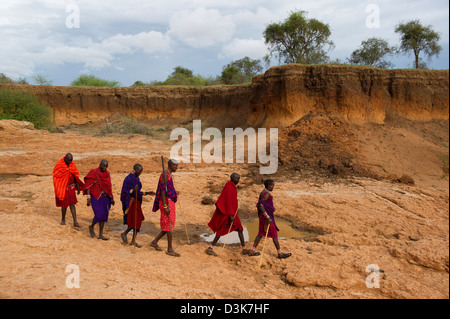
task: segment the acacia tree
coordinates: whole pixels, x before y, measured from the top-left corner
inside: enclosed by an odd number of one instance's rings
[[[373,37],[361,42],[360,48],[352,52],[351,57],[347,59],[351,64],[357,64],[368,65],[380,68],[389,68],[393,66],[393,63],[385,60],[386,57],[392,55],[397,51],[396,47],[391,47],[387,41],[383,39]]]
[[[269,46],[269,54],[264,58],[268,62],[271,56],[277,55],[279,62],[290,63],[315,64],[328,62],[329,58],[326,53],[335,46],[329,38],[331,34],[329,25],[321,22],[316,19],[307,19],[305,10],[296,12],[291,12],[290,16],[285,20],[279,23],[273,23],[267,26],[263,34],[265,39],[265,43]]]
[[[401,23],[396,26],[395,32],[400,34],[401,38],[400,50],[405,53],[413,51],[415,58],[415,66],[417,69],[426,64],[421,64],[419,56],[422,51],[430,60],[433,55],[438,56],[442,49],[442,48],[439,44],[440,37],[438,33],[432,29],[432,26],[423,26],[419,20],[413,20],[406,23]]]
[[[38,74],[34,74],[33,77],[34,82],[39,85],[51,86],[53,82],[53,81],[47,79],[42,75]]]
[[[249,82],[254,76],[263,71],[260,60],[254,60],[246,56],[241,59],[233,61],[225,66],[224,67],[221,76],[222,81],[226,84],[236,84]]]

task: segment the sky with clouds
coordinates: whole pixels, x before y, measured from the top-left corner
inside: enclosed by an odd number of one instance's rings
[[[447,0],[418,1],[414,0],[341,0],[337,1],[327,0],[308,1],[294,0],[264,1],[250,0],[163,0],[0,0],[0,72],[15,80],[24,78],[33,85],[32,74],[39,74],[52,81],[54,85],[67,86],[81,74],[91,74],[105,79],[119,81],[122,86],[129,86],[138,80],[146,82],[165,80],[177,65],[191,69],[196,74],[215,77],[221,73],[223,66],[234,60],[247,56],[253,59],[262,59],[267,53],[267,47],[264,43],[263,33],[267,24],[283,21],[293,10],[305,10],[310,18],[315,18],[330,26],[335,47],[329,54],[332,61],[338,59],[344,62],[361,43],[370,37],[382,37],[392,45],[399,45],[399,35],[393,31],[398,23],[418,19],[424,25],[431,25],[440,35],[443,49],[438,58],[433,57],[429,64],[430,69],[449,69],[449,5]],[[414,60],[412,56],[397,56],[391,59],[396,68],[411,68]],[[271,66],[276,65],[278,61],[272,61]]]

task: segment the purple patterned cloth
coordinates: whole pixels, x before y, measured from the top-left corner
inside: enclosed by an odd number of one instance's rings
[[[161,173],[159,180],[155,198],[153,207],[152,211],[155,212],[159,210],[160,209],[159,204],[160,200],[162,200],[161,191],[166,192],[163,180],[163,173]],[[177,194],[174,185],[173,180],[169,172],[166,170],[168,178],[167,185],[167,192],[166,196],[172,200],[175,204],[177,201]]]
[[[272,225],[274,226],[276,230],[279,230],[277,226],[276,225],[274,216],[275,208],[273,202],[273,198],[269,191],[268,192],[265,188],[261,193],[257,204],[258,212],[258,216],[260,216],[264,214],[259,210],[259,205],[262,204],[262,205],[271,219],[272,219],[273,223]],[[269,194],[269,198],[267,200],[263,200],[263,199],[266,194]]]
[[[94,216],[93,221],[94,223],[103,222],[107,222],[111,205],[111,199],[107,196],[101,197],[97,199],[93,196],[91,196],[91,205],[94,212]]]
[[[122,207],[124,211],[129,207],[131,197],[135,198],[136,194],[134,190],[133,189],[137,184],[139,189],[138,191],[137,196],[138,201],[142,203],[142,198],[143,194],[140,190],[142,189],[142,183],[141,183],[139,178],[134,175],[135,174],[130,173],[124,180],[121,192],[121,196],[120,199],[122,203]],[[131,190],[133,190],[132,192],[130,193]]]

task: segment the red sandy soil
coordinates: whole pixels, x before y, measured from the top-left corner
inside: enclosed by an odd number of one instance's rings
[[[0,298],[324,298],[449,298],[449,243],[448,120],[423,123],[389,118],[384,125],[368,124],[358,126],[318,114],[311,114],[280,133],[280,171],[272,177],[277,185],[273,193],[278,216],[288,219],[297,227],[313,232],[315,236],[280,240],[283,251],[292,253],[292,258],[277,260],[274,245],[268,240],[261,270],[257,272],[259,259],[241,255],[240,246],[215,247],[218,257],[207,256],[204,251],[208,245],[199,235],[210,232],[207,225],[215,206],[200,203],[205,195],[215,199],[233,170],[243,175],[238,192],[241,218],[254,218],[257,197],[262,188],[261,177],[253,166],[224,164],[206,165],[181,164],[174,178],[180,198],[174,235],[174,248],[182,257],[176,258],[151,248],[149,244],[159,231],[159,213],[152,213],[153,196],[144,197],[143,208],[145,219],[137,241],[144,246],[140,249],[122,244],[119,235],[124,229],[119,195],[123,179],[137,161],[143,165],[142,183],[145,191],[154,191],[160,171],[160,154],[168,157],[171,145],[163,139],[155,139],[147,136],[114,134],[99,136],[88,130],[66,130],[64,134],[36,130],[22,122],[0,121],[0,288]],[[89,237],[88,227],[94,215],[84,196],[78,195],[77,214],[82,230],[73,229],[71,214],[67,213],[67,225],[60,226],[60,209],[55,207],[51,173],[55,163],[67,152],[71,152],[82,176],[97,165],[102,158],[108,158],[116,204],[111,211],[105,234],[110,240],[104,241]],[[369,273],[365,268],[374,263],[380,268],[380,288],[367,288],[366,279]],[[80,288],[67,289],[67,265],[77,265],[80,270]],[[166,250],[167,242],[164,237],[159,245]],[[184,224],[188,229],[191,245],[187,241]]]

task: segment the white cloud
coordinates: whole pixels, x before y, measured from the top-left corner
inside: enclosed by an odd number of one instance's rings
[[[228,41],[233,34],[236,26],[230,16],[222,16],[219,10],[213,9],[200,8],[193,10],[187,10],[179,11],[173,14],[169,22],[170,28],[169,35],[174,36],[186,44],[194,48],[205,48]]]
[[[224,47],[222,52],[219,56],[219,58],[227,58],[238,59],[242,58],[246,56],[253,59],[260,59],[264,57],[267,53],[267,47],[262,39],[257,40],[251,39],[234,39],[233,41],[225,46]]]
[[[112,54],[131,54],[141,50],[146,53],[151,54],[162,52],[169,52],[171,47],[171,38],[159,32],[151,31],[149,32],[143,32],[133,35],[124,35],[120,33],[107,39],[103,40],[99,46],[101,49],[111,53]]]
[[[441,33],[441,44],[448,46],[449,39],[448,26],[448,1],[392,0],[369,1],[345,0],[340,1],[320,0],[307,2],[296,0],[273,1],[265,0],[189,0],[146,1],[142,0],[112,0],[106,1],[76,0],[0,0],[0,71],[13,78],[29,76],[36,72],[58,72],[59,77],[73,78],[73,69],[110,71],[124,69],[122,76],[132,78],[130,69],[141,70],[143,65],[160,77],[173,66],[188,63],[190,68],[209,74],[219,67],[222,59],[237,59],[247,56],[258,60],[267,53],[262,37],[267,24],[284,20],[292,10],[306,10],[309,18],[315,18],[330,25],[336,48],[330,52],[330,57],[345,59],[360,45],[361,41],[373,36],[385,38],[393,45],[398,44],[398,36],[394,31],[395,25],[400,22],[418,19],[425,25],[431,24],[435,30]],[[380,7],[380,29],[369,29],[364,25],[367,15],[366,6],[373,3]],[[67,16],[66,7],[71,3],[79,6],[81,27],[77,29],[68,29],[65,24]],[[448,68],[448,60],[443,57],[438,60],[443,68]],[[155,56],[165,57],[158,60]]]

